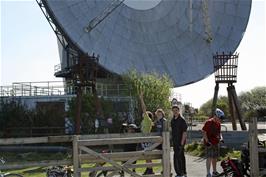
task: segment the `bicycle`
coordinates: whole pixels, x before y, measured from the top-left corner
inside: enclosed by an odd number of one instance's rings
[[[221,176],[230,177],[250,177],[250,160],[249,151],[248,147],[249,147],[249,143],[248,142],[248,146],[243,149],[241,151],[241,159],[234,159],[228,158],[227,160],[223,160],[221,163],[222,169],[223,167],[223,172],[216,176],[217,177],[223,177]],[[266,142],[264,141],[259,141],[258,139],[258,146],[261,147],[266,147]]]
[[[12,173],[2,173],[0,170],[0,177],[23,177],[23,176],[18,174]],[[6,161],[2,158],[0,158],[1,163],[4,164],[5,162]]]
[[[249,170],[244,168],[244,162],[238,159],[234,159],[228,158],[227,160],[223,160],[221,163],[222,169],[223,167],[223,172],[216,176],[217,177],[246,177],[250,177]]]
[[[52,167],[47,169],[46,174],[47,177],[73,177],[73,172],[72,168],[71,168],[68,166],[54,166]]]

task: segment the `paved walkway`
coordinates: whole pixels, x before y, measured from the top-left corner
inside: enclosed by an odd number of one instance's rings
[[[192,156],[188,155],[186,155],[186,161],[187,175],[189,177],[206,177],[206,159]],[[217,168],[218,172],[222,172],[222,169],[220,165],[220,162],[217,162]],[[172,166],[172,170],[173,176],[175,176],[175,172],[173,166],[173,164]],[[173,159],[171,159],[171,163],[172,165],[173,163]],[[171,157],[173,157],[173,151],[171,154]]]

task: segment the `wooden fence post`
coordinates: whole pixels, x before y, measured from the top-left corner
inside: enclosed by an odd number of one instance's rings
[[[251,118],[249,125],[249,144],[250,162],[250,176],[253,177],[258,177],[259,175],[259,171],[258,148],[258,138],[257,133],[258,135],[257,126],[257,118],[255,117],[253,118]]]
[[[162,133],[163,137],[163,144],[162,148],[163,152],[163,157],[162,161],[163,165],[163,176],[166,177],[170,177],[171,170],[170,159],[170,136],[169,131],[166,131]]]
[[[73,163],[74,177],[80,177],[79,166],[80,166],[79,161],[79,153],[78,144],[78,140],[79,136],[75,135],[73,137],[73,155],[72,153]]]

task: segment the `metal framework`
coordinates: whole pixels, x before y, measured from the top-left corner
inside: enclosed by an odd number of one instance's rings
[[[3,97],[28,97],[49,96],[53,96],[72,95],[76,94],[76,89],[74,85],[69,85],[71,84],[61,81],[46,81],[42,82],[16,82],[11,84],[13,85],[8,85],[0,86],[0,98]],[[102,97],[107,98],[105,99],[115,100],[115,98],[117,98],[121,100],[127,100],[130,98],[131,92],[130,94],[130,89],[126,84],[114,83],[107,83],[97,82],[96,85],[97,94]],[[84,88],[84,92],[87,93],[92,93],[92,88],[89,86],[85,87]],[[65,86],[66,84],[70,84],[66,87]]]
[[[236,83],[237,81],[237,72],[238,60],[239,54],[231,54],[233,53],[219,55],[217,52],[216,55],[213,56],[213,62],[215,73],[215,82],[222,83]]]
[[[56,35],[60,43],[66,51],[67,53],[67,66],[66,68],[62,68],[58,65],[55,66],[56,71],[55,74],[56,77],[66,77],[69,72],[67,68],[73,64],[77,64],[73,62],[78,60],[75,59],[82,55],[91,55],[87,53],[85,53],[78,47],[75,44],[68,36],[63,29],[57,22],[55,19],[53,12],[50,10],[48,5],[47,4],[47,0],[36,0],[36,1],[44,15],[52,29]],[[115,75],[115,74],[111,72],[100,66],[97,67],[99,67],[99,71],[98,75],[102,75],[102,76],[106,77],[110,75]]]
[[[126,0],[113,0],[101,13],[90,21],[88,26],[86,28],[85,26],[85,31],[88,32],[90,32],[92,30],[99,24],[104,20],[117,8]]]
[[[47,5],[45,0],[35,0],[38,4],[46,18],[56,35],[58,39],[67,53],[67,67],[63,69],[60,66],[60,70],[55,73],[55,77],[64,77],[70,84],[74,85],[76,89],[77,99],[76,121],[75,122],[76,129],[76,134],[80,134],[80,125],[82,101],[82,97],[85,87],[92,86],[92,92],[95,96],[97,101],[96,102],[96,106],[98,110],[101,110],[96,90],[96,81],[98,69],[99,56],[95,57],[94,54],[90,56],[81,51],[71,40],[64,32],[64,31],[56,21],[54,18],[52,13]]]
[[[213,115],[217,104],[218,93],[219,89],[219,85],[220,83],[224,83],[228,84],[227,91],[228,91],[228,95],[229,107],[230,111],[233,130],[237,130],[236,120],[238,117],[242,130],[246,130],[247,129],[242,117],[240,106],[237,96],[235,88],[233,84],[237,82],[237,72],[238,60],[239,54],[234,54],[230,52],[231,53],[225,54],[224,52],[221,54],[215,53],[217,54],[213,56],[213,64],[215,72],[215,81],[216,83],[212,106],[212,113]]]
[[[51,11],[46,3],[47,3],[46,0],[36,0],[36,1],[44,15],[48,22],[55,34],[56,34],[57,38],[65,50],[70,53],[83,53],[73,42],[68,36],[57,22],[54,17],[52,11]]]
[[[71,59],[74,59],[78,57],[79,53],[83,53],[78,49],[80,48],[76,47],[64,32],[62,28],[61,30],[59,23],[58,25],[55,19],[54,21],[54,17],[49,14],[52,14],[52,12],[51,12],[46,4],[45,0],[36,0],[36,1],[44,15],[52,29],[56,35],[58,40],[66,51],[67,53],[67,67],[65,68],[61,68],[61,66],[57,65],[55,67],[55,76],[58,77],[67,77],[70,71],[68,69],[69,65],[70,67],[73,62],[72,63]]]
[[[65,40],[65,36],[61,31],[63,30],[59,30],[57,25],[54,22],[54,21],[51,16],[50,16],[46,7],[43,0],[36,0],[36,1],[44,15],[52,29],[55,33],[57,37],[57,38],[64,48],[66,48],[68,45],[67,41]]]

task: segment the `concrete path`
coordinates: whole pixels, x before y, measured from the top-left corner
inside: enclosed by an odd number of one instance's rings
[[[206,159],[202,158],[196,157],[189,155],[186,154],[186,160],[187,176],[190,177],[206,177]],[[222,172],[222,169],[220,165],[220,162],[217,162],[217,168],[218,172]],[[173,165],[172,166],[172,169],[173,177],[175,176],[175,172],[173,166]],[[173,157],[173,152],[171,153],[171,157]],[[173,162],[173,158],[171,160],[171,165]],[[212,172],[212,169],[211,170]]]

